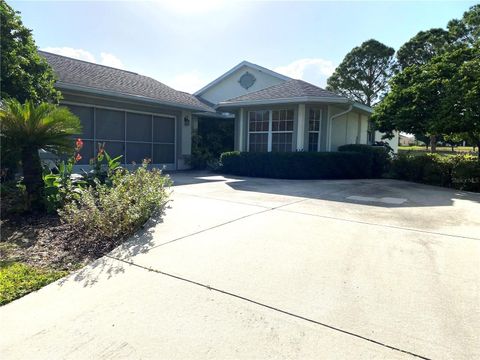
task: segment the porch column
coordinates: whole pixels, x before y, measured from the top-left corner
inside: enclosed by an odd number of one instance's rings
[[[192,134],[192,130],[194,119],[191,112],[182,111],[181,116],[181,155],[184,156],[191,156]],[[198,129],[198,119],[196,119],[197,127]]]
[[[306,149],[304,149],[305,127],[305,115],[306,113],[305,108],[305,104],[299,104],[298,111],[298,119],[297,132],[297,136],[296,147],[297,151],[302,151]]]
[[[245,151],[244,138],[244,109],[242,108],[240,108],[239,113],[239,137],[238,135],[239,143],[239,151]]]
[[[177,162],[177,170],[189,169],[189,166],[186,160],[191,154],[192,142],[192,129],[195,123],[198,129],[198,119],[195,117],[193,117],[191,112],[183,111],[181,113],[180,121],[178,122],[177,135],[177,142],[180,138],[180,155]]]

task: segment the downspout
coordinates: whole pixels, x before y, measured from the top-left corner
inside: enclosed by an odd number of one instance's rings
[[[354,105],[350,104],[348,109],[345,111],[334,115],[330,117],[329,122],[330,126],[329,127],[329,135],[328,146],[330,152],[331,150],[331,138],[332,126],[332,122],[334,119],[347,114],[352,111]],[[348,125],[348,118],[346,122]]]

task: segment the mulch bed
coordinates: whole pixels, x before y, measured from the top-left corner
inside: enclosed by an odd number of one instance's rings
[[[80,233],[67,224],[62,224],[58,215],[38,214],[10,215],[6,218],[0,220],[1,229],[0,248],[0,261],[19,261],[37,267],[71,271],[77,269],[90,261],[99,257],[113,249],[118,243]]]

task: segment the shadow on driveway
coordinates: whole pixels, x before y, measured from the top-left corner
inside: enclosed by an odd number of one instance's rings
[[[289,196],[356,204],[360,204],[369,206],[390,208],[395,207],[419,207],[452,206],[455,200],[465,200],[480,203],[480,194],[452,189],[398,180],[386,179],[325,180],[295,180],[243,177],[217,174],[210,172],[186,171],[172,174],[175,186],[199,184],[211,182],[225,182],[232,190],[255,192],[277,195]]]

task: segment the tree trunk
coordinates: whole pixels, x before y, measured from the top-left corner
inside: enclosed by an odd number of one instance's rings
[[[436,152],[436,135],[430,135],[430,144],[431,152],[434,153]]]
[[[44,189],[42,175],[42,169],[40,159],[38,152],[38,148],[32,147],[22,149],[22,164],[24,180],[23,181],[26,188],[27,198],[27,210],[35,210],[42,211],[45,207],[43,195]]]
[[[480,140],[478,140],[477,143],[477,150],[478,154],[476,155],[478,155],[478,159],[477,159],[480,163]]]

